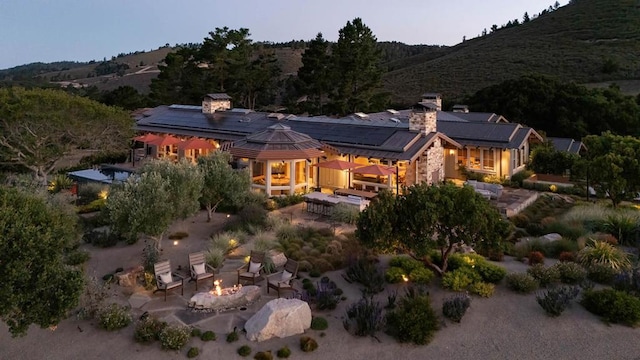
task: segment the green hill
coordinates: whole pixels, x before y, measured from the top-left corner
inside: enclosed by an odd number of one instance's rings
[[[555,77],[561,80],[582,83],[599,83],[620,80],[640,80],[640,3],[636,0],[574,0],[571,4],[540,16],[533,20],[517,26],[498,30],[488,35],[466,41],[446,50],[443,56],[426,60],[423,55],[403,60],[405,66],[389,72],[384,76],[384,87],[395,96],[395,101],[409,103],[415,101],[417,96],[426,91],[443,93],[445,97],[453,98],[473,93],[481,88],[526,74],[537,73]]]

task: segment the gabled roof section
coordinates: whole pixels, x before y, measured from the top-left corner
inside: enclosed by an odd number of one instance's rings
[[[542,137],[533,129],[514,123],[498,123],[460,122],[440,121],[437,123],[438,131],[445,134],[462,145],[491,147],[508,149],[509,148],[519,148],[531,135],[542,141]]]
[[[452,112],[438,111],[437,116],[438,121],[470,122],[491,123],[504,122],[504,123],[508,122],[505,118],[501,116],[494,113],[470,112],[466,113],[460,112]]]
[[[551,137],[547,137],[547,140],[553,145],[556,150],[561,151],[578,154],[583,151],[587,150],[583,142],[568,138]]]

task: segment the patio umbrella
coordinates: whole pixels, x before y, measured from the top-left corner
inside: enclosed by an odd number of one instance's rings
[[[161,136],[149,133],[146,134],[134,137],[133,140],[142,142],[147,143],[151,141],[154,141],[162,138]]]
[[[171,135],[165,135],[165,136],[157,138],[156,140],[148,141],[149,144],[158,146],[160,147],[174,145],[181,142],[182,141],[178,138]]]
[[[208,141],[203,139],[197,138],[191,138],[191,139],[178,143],[177,147],[180,149],[184,150],[193,149],[201,149],[212,150],[216,149],[216,147]]]
[[[334,160],[327,161],[318,163],[311,166],[316,166],[320,168],[325,168],[339,170],[343,170],[352,169],[357,167],[361,165],[352,162],[334,159]]]
[[[353,173],[373,175],[384,176],[395,174],[396,172],[395,168],[376,164],[370,165],[357,168],[353,170]]]

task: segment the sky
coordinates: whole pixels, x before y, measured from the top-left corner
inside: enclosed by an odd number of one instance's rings
[[[167,44],[193,43],[200,42],[217,27],[248,28],[254,41],[283,42],[293,40],[310,40],[320,31],[327,40],[336,41],[339,29],[349,21],[359,16],[380,41],[397,41],[409,44],[454,45],[462,41],[463,36],[473,38],[493,24],[501,25],[514,18],[522,19],[523,13],[536,14],[553,4],[555,0],[342,0],[141,0],[0,0],[0,69],[36,62],[101,60],[122,53],[156,49]],[[566,0],[559,3],[565,6]]]

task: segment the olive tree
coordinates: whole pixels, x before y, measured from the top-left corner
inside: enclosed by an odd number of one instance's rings
[[[44,328],[56,325],[76,306],[83,287],[83,275],[81,269],[65,265],[64,256],[78,240],[75,217],[47,202],[43,197],[14,188],[0,187],[0,226],[3,230],[3,234],[0,238],[0,273],[2,277],[0,284],[0,317],[7,325],[13,336],[25,335],[30,325],[35,324]]]
[[[223,203],[229,206],[238,206],[246,196],[250,188],[250,181],[249,174],[244,170],[235,170],[230,166],[231,155],[225,152],[217,151],[212,154],[198,158],[198,166],[203,174],[204,178],[204,186],[200,200],[202,205],[207,208],[208,221],[210,221],[218,206]]]
[[[0,161],[31,171],[36,179],[46,184],[47,176],[65,156],[78,149],[113,150],[127,150],[130,143],[133,121],[127,112],[84,98],[72,95],[60,90],[12,88],[0,88]]]
[[[396,197],[389,193],[381,193],[361,214],[358,221],[356,234],[365,245],[379,250],[403,252],[420,261],[440,275],[447,270],[448,258],[456,245],[466,244],[487,249],[494,249],[500,247],[508,232],[508,224],[488,201],[475,192],[473,188],[466,186],[461,188],[449,183],[442,185],[428,185],[424,183],[407,188],[404,194]],[[429,256],[432,250],[437,250],[441,259],[440,264]]]

